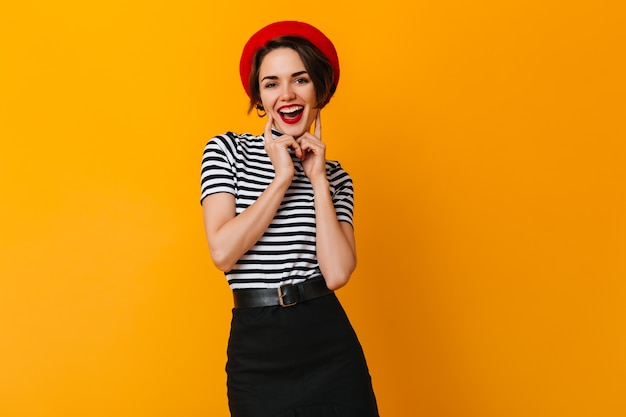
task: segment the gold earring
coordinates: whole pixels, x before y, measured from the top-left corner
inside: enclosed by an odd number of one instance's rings
[[[263,106],[264,105],[258,104],[257,103],[256,110],[258,117],[263,118],[267,114]],[[263,113],[260,112],[262,111]]]

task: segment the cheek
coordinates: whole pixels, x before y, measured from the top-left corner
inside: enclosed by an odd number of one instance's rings
[[[266,92],[261,92],[260,97],[261,102],[262,102],[265,107],[271,107],[272,104],[274,100],[272,95]]]

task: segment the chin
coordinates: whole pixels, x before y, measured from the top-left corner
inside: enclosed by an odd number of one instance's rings
[[[305,125],[300,123],[293,125],[288,124],[284,123],[281,123],[276,126],[280,132],[286,135],[293,136],[295,139],[307,132],[308,130]]]
[[[289,124],[280,120],[275,123],[276,128],[283,134],[292,136],[295,138],[301,137],[304,133],[309,132],[313,124],[313,121],[307,124],[308,120],[302,120],[295,124]]]
[[[307,130],[305,129],[289,126],[287,126],[283,131],[284,134],[292,136],[295,138],[297,138],[303,135]]]

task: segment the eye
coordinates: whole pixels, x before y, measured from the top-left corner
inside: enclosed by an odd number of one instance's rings
[[[276,86],[276,83],[272,82],[267,82],[269,83],[264,84],[264,88],[269,89],[270,89]]]
[[[304,77],[298,77],[300,78],[296,78],[295,83],[298,84],[305,84],[309,82],[309,79]]]

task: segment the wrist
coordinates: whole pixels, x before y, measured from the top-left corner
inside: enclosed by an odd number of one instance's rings
[[[319,190],[329,190],[330,188],[328,179],[324,176],[319,178],[311,179],[310,181],[312,185],[314,192],[316,192]]]
[[[289,187],[290,186],[294,176],[288,177],[277,176],[273,179],[271,184],[280,189],[284,189],[286,191]]]

